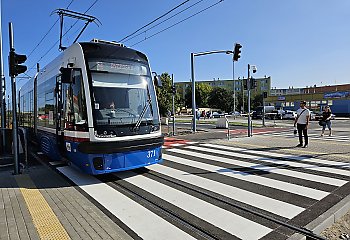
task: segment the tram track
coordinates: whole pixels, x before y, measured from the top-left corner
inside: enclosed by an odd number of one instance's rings
[[[210,231],[211,228],[207,229],[205,224],[199,220],[194,222],[189,219],[194,217],[192,216],[186,216],[185,217],[186,213],[177,210],[173,207],[161,200],[156,198],[150,194],[145,192],[141,189],[139,189],[131,184],[126,182],[112,174],[105,176],[100,176],[99,179],[104,182],[111,187],[130,198],[144,207],[155,213],[192,236],[197,239],[210,240],[215,240],[222,239],[222,236],[218,236]],[[221,229],[215,229],[218,231],[222,231]],[[235,239],[233,238],[231,234],[231,239]]]
[[[255,220],[259,219],[259,222],[275,230],[261,239],[284,239],[292,235],[297,232],[314,237],[316,237],[311,239],[322,239],[324,238],[319,238],[307,229],[293,224],[293,220],[289,220],[282,218],[276,218],[254,209],[247,208],[244,204],[238,204],[209,191],[204,191],[199,188],[172,178],[150,170],[143,168],[134,171],[138,174],[141,174],[146,177],[151,179],[182,190],[195,196],[201,195],[203,199],[210,200],[211,203],[233,212],[232,209],[235,209],[235,214],[238,210],[246,216],[250,214],[250,219]],[[141,204],[181,229],[190,234],[197,239],[236,239],[236,237],[202,220],[192,216],[190,217],[183,213],[181,213],[181,210],[172,208],[169,203],[165,204],[161,199],[158,199],[145,191],[134,186],[130,183],[118,178],[117,180],[115,179],[104,180],[104,182]]]

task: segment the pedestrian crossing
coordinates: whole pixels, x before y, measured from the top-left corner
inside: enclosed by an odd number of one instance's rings
[[[143,239],[287,239],[293,232],[270,220],[275,219],[286,223],[291,222],[298,226],[303,227],[341,200],[339,196],[350,189],[350,163],[339,162],[280,153],[242,148],[209,143],[195,143],[178,147],[167,148],[163,152],[163,164],[152,165],[144,169],[117,173],[107,176],[91,176],[83,174],[69,166],[57,167],[58,171],[67,177],[126,226],[136,235]]]
[[[326,131],[324,135],[325,136],[321,136],[321,131],[311,131],[308,133],[309,139],[320,140],[325,141],[346,142],[350,142],[350,135],[347,135],[343,133],[339,133],[339,134],[335,132],[332,136],[329,136],[327,130]],[[271,136],[275,136],[287,138],[298,138],[298,135],[294,135],[293,132],[293,130],[288,130],[290,131],[270,132],[266,132],[258,133],[256,134]]]

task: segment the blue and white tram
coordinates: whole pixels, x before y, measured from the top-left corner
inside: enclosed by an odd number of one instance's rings
[[[42,152],[55,161],[65,157],[83,171],[89,174],[101,174],[132,169],[162,162],[161,148],[164,142],[160,127],[160,119],[155,90],[156,81],[153,80],[147,57],[142,53],[113,42],[95,40],[84,43],[75,43],[64,51],[53,61],[45,67],[32,79],[20,89],[20,124],[30,127],[40,145]]]

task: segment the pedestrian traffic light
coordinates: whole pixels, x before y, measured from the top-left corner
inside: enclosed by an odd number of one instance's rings
[[[242,82],[243,80],[243,88],[244,90],[248,90],[247,81],[247,79],[243,79]]]
[[[254,89],[257,88],[257,80],[253,78],[251,78],[250,81],[250,89]]]
[[[171,88],[172,93],[175,94],[176,94],[176,87],[173,85]]]
[[[267,98],[267,92],[263,92],[263,98]]]
[[[22,73],[24,73],[27,69],[27,67],[23,65],[19,65],[23,63],[27,60],[27,56],[25,55],[16,54],[13,48],[10,52],[9,57],[9,75],[12,77],[14,77]]]
[[[238,43],[236,43],[234,49],[234,54],[233,59],[234,61],[238,61],[239,57],[240,59],[241,50],[240,50],[242,47],[242,45]]]

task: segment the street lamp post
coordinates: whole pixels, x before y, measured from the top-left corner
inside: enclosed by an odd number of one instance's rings
[[[192,130],[194,134],[196,131],[196,108],[195,89],[195,83],[194,64],[194,57],[199,56],[207,55],[212,54],[220,53],[233,54],[233,51],[229,50],[220,50],[216,51],[211,51],[195,53],[191,53],[191,71],[192,89],[192,112],[193,116],[192,125]]]

